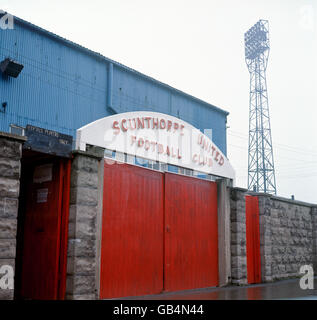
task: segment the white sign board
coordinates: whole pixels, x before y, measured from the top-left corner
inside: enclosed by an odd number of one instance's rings
[[[47,202],[48,192],[48,188],[44,188],[42,189],[37,189],[37,203],[45,203]]]
[[[52,172],[53,164],[44,164],[46,165],[37,166],[35,167],[33,175],[33,182],[36,183],[41,183],[45,182],[52,181]]]
[[[172,116],[160,113],[143,111],[118,114],[100,119],[85,126],[77,130],[76,145],[77,149],[86,151],[86,144],[97,146],[144,158],[174,165],[222,177],[230,178],[234,180],[235,173],[231,165],[226,157],[220,150],[209,138],[196,128],[184,121]]]

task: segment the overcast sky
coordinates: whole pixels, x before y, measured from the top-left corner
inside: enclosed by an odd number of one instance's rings
[[[236,170],[237,186],[247,187],[247,163],[249,100],[249,75],[244,58],[244,33],[260,19],[269,20],[271,49],[267,71],[267,81],[278,195],[290,198],[294,194],[295,199],[310,202],[317,203],[317,43],[317,0],[311,0],[151,0],[53,0],[0,0],[0,8],[75,42],[206,101],[230,112],[228,119],[228,157]]]

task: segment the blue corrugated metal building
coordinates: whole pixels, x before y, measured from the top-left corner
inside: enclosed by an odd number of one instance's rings
[[[15,125],[24,127],[28,124],[75,136],[76,130],[88,123],[112,114],[137,110],[161,112],[178,117],[190,123],[201,130],[212,129],[212,139],[225,155],[226,153],[226,124],[228,112],[214,106],[123,65],[38,27],[21,19],[14,17],[14,29],[0,30],[0,62],[8,57],[21,63],[24,67],[18,78],[0,76],[0,131],[10,132],[10,126]]]

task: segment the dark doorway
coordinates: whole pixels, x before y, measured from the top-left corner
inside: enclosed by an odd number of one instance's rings
[[[21,177],[18,224],[15,290],[15,299],[63,299],[65,295],[67,238],[70,182],[70,160],[24,149],[21,164]]]

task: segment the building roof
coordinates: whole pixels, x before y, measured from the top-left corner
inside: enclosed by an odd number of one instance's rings
[[[62,43],[71,47],[75,49],[83,52],[95,58],[95,59],[99,59],[112,64],[124,70],[134,74],[145,79],[161,86],[169,90],[189,98],[208,107],[212,108],[227,115],[230,113],[226,111],[209,103],[175,88],[142,73],[124,65],[107,57],[106,57],[99,53],[91,50],[85,47],[73,42],[54,33],[46,30],[29,22],[15,16],[14,16],[14,22],[23,26],[31,29],[35,31]]]

